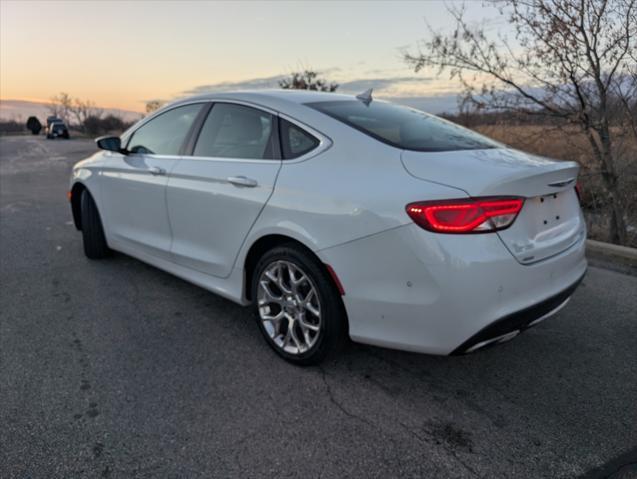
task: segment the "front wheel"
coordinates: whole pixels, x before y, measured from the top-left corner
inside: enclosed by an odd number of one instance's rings
[[[100,259],[109,255],[111,251],[106,242],[103,228],[100,216],[94,200],[88,191],[84,190],[81,197],[81,222],[84,251],[86,256],[90,259]]]
[[[275,248],[265,254],[257,264],[253,278],[252,290],[254,294],[257,321],[260,329],[269,345],[283,358],[297,365],[307,365],[318,364],[331,351],[342,345],[347,334],[344,307],[338,292],[324,266],[311,254],[293,244]]]

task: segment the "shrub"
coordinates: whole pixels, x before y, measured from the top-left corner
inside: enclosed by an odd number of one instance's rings
[[[95,116],[88,116],[84,121],[82,126],[85,132],[90,136],[99,136],[109,134],[118,134],[122,132],[130,126],[131,124],[114,115],[110,114],[102,118]]]
[[[32,133],[34,135],[38,135],[42,129],[42,125],[40,121],[34,116],[30,116],[27,121],[26,126]]]
[[[18,122],[14,120],[0,120],[0,133],[22,133],[25,131],[25,127],[23,123]]]

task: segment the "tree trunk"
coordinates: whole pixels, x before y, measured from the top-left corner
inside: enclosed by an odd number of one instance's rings
[[[619,244],[626,244],[627,236],[627,230],[624,218],[624,209],[623,202],[618,190],[618,177],[615,168],[611,142],[610,132],[608,124],[604,123],[601,127],[599,133],[601,148],[601,152],[600,162],[602,169],[602,177],[609,195],[610,221],[610,241]]]
[[[624,210],[621,199],[616,196],[618,195],[611,194],[611,209],[612,207],[610,232],[611,234],[611,242],[619,244],[625,245],[627,241],[627,229],[623,214]]]

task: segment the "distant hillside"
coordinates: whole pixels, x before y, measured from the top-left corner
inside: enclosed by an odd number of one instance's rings
[[[452,95],[418,96],[384,97],[379,95],[379,98],[396,103],[434,114],[439,114],[443,113],[450,114],[454,114],[458,112],[458,95]]]
[[[377,97],[426,111],[434,114],[445,113],[457,113],[457,95],[397,97],[378,95]],[[0,100],[0,120],[13,120],[24,123],[29,116],[36,116],[43,122],[50,113],[47,107],[48,103],[23,100]],[[142,113],[128,110],[105,108],[103,114],[113,114],[121,118],[126,122],[133,122],[141,119]],[[351,93],[344,89],[342,93]]]
[[[47,103],[22,100],[0,100],[0,120],[8,120],[25,121],[30,116],[36,116],[43,122],[50,113],[47,107]],[[126,122],[130,122],[135,121],[141,118],[142,113],[119,109],[105,108],[103,114],[113,114],[121,118]]]

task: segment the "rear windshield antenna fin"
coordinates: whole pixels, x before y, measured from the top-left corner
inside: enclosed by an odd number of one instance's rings
[[[372,94],[373,89],[371,88],[357,95],[356,94],[356,98],[362,102],[367,106],[373,101]]]

